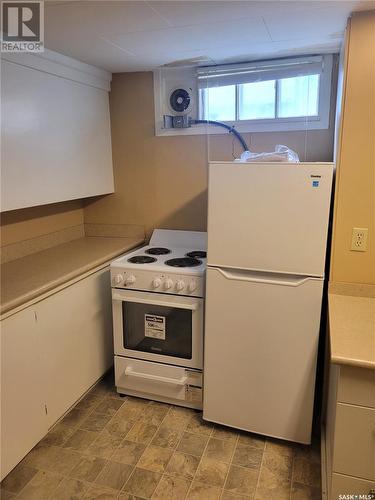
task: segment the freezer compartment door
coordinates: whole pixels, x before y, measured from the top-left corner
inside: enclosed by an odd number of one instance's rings
[[[278,277],[265,274],[210,268],[207,272],[206,318],[204,373],[204,410],[203,417],[207,420],[265,435],[303,443],[310,443],[321,307],[323,279],[286,276]]]
[[[316,276],[323,276],[325,261],[333,169],[333,163],[269,164],[212,163],[209,168],[208,243],[208,265],[212,266]]]

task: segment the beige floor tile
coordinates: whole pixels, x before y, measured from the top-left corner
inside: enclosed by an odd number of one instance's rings
[[[208,441],[208,437],[206,436],[184,432],[177,448],[177,450],[191,455],[198,456],[202,455]]]
[[[131,465],[135,465],[138,461],[145,449],[145,445],[124,439],[121,443],[120,446],[116,449],[111,457],[111,460],[118,462],[127,464]]]
[[[280,500],[289,500],[291,484],[289,474],[286,475],[284,470],[273,467],[269,467],[265,465],[263,460],[260,473],[258,485],[256,492],[256,500],[266,500],[270,498],[274,498],[275,496],[280,497]],[[287,459],[290,457],[282,457]]]
[[[143,414],[142,413],[142,408],[136,405],[131,404],[127,404],[127,400],[120,408],[117,412],[116,415],[117,417],[122,418],[128,422],[130,422],[134,423],[138,421],[142,418]]]
[[[237,494],[242,495],[246,495],[250,496],[254,494],[257,485],[258,475],[258,471],[232,465],[230,468],[225,484],[224,489]]]
[[[321,460],[321,458],[320,441],[319,443],[315,443],[311,445],[296,445],[295,452],[295,456],[296,458],[300,458],[316,463],[320,464]]]
[[[186,478],[184,479],[192,480],[197,469],[200,460],[199,457],[194,456],[183,453],[176,451],[173,455],[167,466],[166,471],[167,474],[171,475]]]
[[[131,494],[126,492],[120,492],[120,493],[118,497],[117,496],[118,500],[143,500],[142,498]]]
[[[90,487],[87,491],[82,498],[86,499],[87,500],[114,500],[118,498],[119,492],[116,490],[107,487],[103,487],[98,485],[93,485],[95,486]]]
[[[264,450],[265,446],[265,439],[263,436],[255,434],[243,432],[239,432],[238,446],[247,445],[245,446],[250,446]]]
[[[191,415],[187,416],[176,414],[171,411],[170,410],[164,418],[162,425],[162,427],[165,427],[169,429],[174,430],[177,432],[183,432],[186,428],[191,417]]]
[[[281,484],[277,487],[269,488],[263,485],[259,486],[256,490],[255,496],[255,500],[268,500],[272,499],[283,500],[290,500],[290,483],[284,483],[286,484]]]
[[[99,436],[98,432],[89,431],[77,429],[69,439],[64,443],[63,447],[69,449],[79,451],[81,452],[86,450],[95,440]]]
[[[133,466],[126,464],[115,462],[108,461],[104,468],[102,470],[97,477],[95,481],[96,484],[118,490],[121,490],[133,470]]]
[[[256,448],[249,446],[241,445],[243,446],[237,446],[233,456],[232,464],[240,466],[255,469],[259,469],[261,465],[263,453],[263,449]]]
[[[231,440],[223,440],[214,438],[210,438],[206,449],[204,455],[209,458],[214,459],[225,462],[230,462],[233,452],[235,444],[235,441]]]
[[[156,425],[160,425],[169,411],[170,405],[168,405],[161,403],[150,401],[149,405],[145,409],[144,420],[148,423]]]
[[[73,408],[61,421],[62,424],[71,426],[75,427],[81,424],[84,419],[88,416],[91,410],[90,410],[86,408],[76,409],[78,408]]]
[[[320,488],[321,481],[320,472],[320,464],[307,460],[300,458],[295,458],[294,462],[293,473],[293,481],[309,486],[316,487]]]
[[[213,430],[212,437],[219,439],[231,441],[236,441],[238,436],[238,432],[227,427],[216,425],[215,425]]]
[[[321,489],[317,487],[306,486],[306,485],[294,482],[292,485],[291,494],[291,500],[321,500],[322,496]]]
[[[83,495],[88,489],[90,485],[81,481],[73,479],[63,479],[57,488],[53,493],[53,500],[77,500],[81,499]]]
[[[15,493],[12,493],[0,487],[0,499],[3,500],[12,500],[18,497],[17,496]]]
[[[27,466],[22,463],[14,468],[6,477],[1,484],[2,489],[16,494],[20,492],[33,477],[37,474],[38,470],[35,468]]]
[[[105,459],[93,456],[86,455],[81,457],[80,461],[78,463],[72,470],[69,475],[70,477],[84,481],[91,482],[95,481],[98,475],[102,470],[107,463]]]
[[[126,420],[124,417],[117,412],[106,425],[105,428],[109,433],[122,437],[123,439],[133,426],[135,422]]]
[[[102,400],[102,398],[94,394],[90,393],[89,392],[75,407],[75,409],[80,410],[94,410],[94,409]]]
[[[125,485],[123,489],[124,491],[143,498],[150,498],[154,492],[161,478],[161,474],[155,472],[142,469],[136,467]]]
[[[84,430],[98,432],[102,430],[107,424],[111,420],[111,415],[107,414],[98,413],[94,411],[80,424],[79,428]]]
[[[107,414],[111,416],[112,416],[117,413],[118,410],[122,407],[125,402],[120,399],[111,398],[107,398],[103,400],[95,407],[95,411],[99,413]]]
[[[175,448],[179,442],[182,436],[183,431],[169,426],[163,422],[159,429],[152,440],[152,444],[158,446],[170,448]]]
[[[82,456],[75,451],[53,446],[47,447],[37,446],[26,456],[23,462],[24,464],[35,468],[66,475],[76,466]]]
[[[24,500],[47,500],[56,490],[63,478],[64,477],[59,474],[43,471],[39,471],[33,478],[22,490],[18,495],[17,498]]]
[[[187,480],[180,477],[163,476],[158,485],[152,497],[153,500],[184,500],[188,491],[191,482]]]
[[[263,457],[262,468],[269,471],[276,476],[291,481],[292,472],[293,458],[287,455],[283,455],[274,453],[267,453],[265,450]]]
[[[228,471],[229,465],[223,462],[209,458],[203,457],[199,465],[195,476],[195,480],[202,483],[220,487],[223,487],[226,477]]]
[[[193,482],[187,496],[187,500],[220,500],[221,496],[222,489],[219,487],[201,483],[197,481],[193,481]]]
[[[268,454],[283,455],[289,457],[294,457],[296,451],[297,445],[294,443],[286,441],[268,438],[267,438],[265,446],[265,452]]]
[[[110,433],[104,429],[85,451],[85,455],[86,454],[97,456],[103,458],[110,458],[116,449],[120,444],[122,440],[121,436],[115,435]]]
[[[149,424],[144,421],[136,422],[126,436],[127,440],[133,441],[145,444],[149,444],[154,436],[158,427],[158,426],[153,424]]]
[[[170,411],[170,415],[176,418],[179,418],[184,420],[187,422],[190,420],[191,416],[195,414],[196,412],[195,410],[181,406],[176,406],[172,405]]]
[[[255,498],[252,496],[246,496],[240,495],[224,490],[223,491],[221,499],[222,500],[247,500]],[[276,498],[271,498],[270,496],[269,500],[279,500]]]
[[[195,413],[191,418],[186,428],[186,431],[198,434],[206,435],[207,436],[211,435],[213,427],[213,423],[205,422],[202,417],[202,415],[199,411],[199,413]]]
[[[162,473],[164,472],[173,453],[172,449],[154,446],[150,444],[144,451],[137,465],[140,468],[153,471]]]
[[[71,426],[63,424],[64,423],[59,423],[44,437],[41,443],[44,445],[49,446],[55,445],[56,446],[62,446],[71,436],[75,432],[75,428]]]
[[[145,406],[147,406],[148,405],[150,400],[131,396],[127,396],[126,400],[123,406],[125,410],[125,408],[136,408],[139,410],[144,410]]]
[[[48,456],[51,452],[51,447],[46,445],[42,442],[38,443],[26,456],[21,463],[25,465],[39,469],[43,469],[45,464],[48,463]]]

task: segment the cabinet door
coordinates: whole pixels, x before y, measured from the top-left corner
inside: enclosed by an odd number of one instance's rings
[[[375,481],[375,409],[338,403],[336,417],[336,429],[333,468],[334,472],[365,479]]]
[[[51,427],[105,372],[113,362],[112,322],[111,313],[111,296],[109,271],[107,267],[49,297],[37,304],[38,328],[43,344],[43,363],[45,372],[48,373],[46,396],[48,415],[48,423]]]
[[[48,429],[45,408],[45,397],[43,370],[41,360],[41,344],[38,336],[35,312],[34,308],[27,308],[1,322],[1,479],[5,476],[32,448],[45,434]]]

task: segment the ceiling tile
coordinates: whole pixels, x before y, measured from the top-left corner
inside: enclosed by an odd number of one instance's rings
[[[45,10],[46,47],[113,72],[148,70],[170,62],[200,56],[207,56],[216,62],[228,62],[318,52],[336,51],[340,45],[347,18],[354,9],[375,8],[375,1],[320,0],[274,1],[201,0],[197,1],[171,0],[108,1],[47,0]]]

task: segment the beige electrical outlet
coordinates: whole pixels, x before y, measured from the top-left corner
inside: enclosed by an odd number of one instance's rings
[[[367,244],[368,228],[353,228],[352,233],[351,249],[352,251],[356,251],[365,252],[367,249]]]

